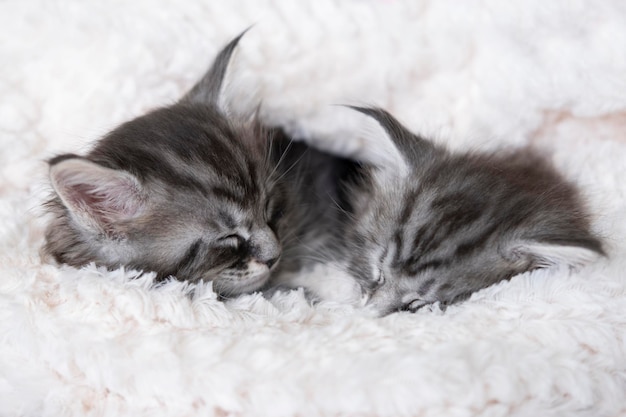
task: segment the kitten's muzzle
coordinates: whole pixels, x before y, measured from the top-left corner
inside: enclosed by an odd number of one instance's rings
[[[278,261],[281,254],[281,245],[273,231],[268,227],[263,227],[256,231],[249,240],[248,244],[249,252],[252,258],[258,262],[266,266],[270,270]]]

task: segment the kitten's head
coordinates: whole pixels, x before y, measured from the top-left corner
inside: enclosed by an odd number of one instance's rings
[[[215,290],[226,296],[259,289],[266,281],[281,255],[281,236],[284,232],[282,213],[288,203],[269,161],[270,137],[255,121],[237,121],[225,116],[218,103],[226,68],[240,35],[221,51],[210,70],[192,90],[176,104],[160,109],[121,125],[99,141],[87,156],[62,155],[50,160],[50,179],[56,195],[48,205],[55,217],[47,229],[45,250],[59,262],[77,266],[92,262],[112,268],[122,265],[158,273],[160,277],[175,276],[180,279],[197,280],[213,280]]]
[[[400,310],[415,310],[424,305],[438,301],[447,304],[464,299],[473,292],[523,272],[559,263],[574,265],[587,262],[603,252],[600,241],[593,236],[575,189],[539,157],[528,151],[519,151],[507,155],[453,154],[410,132],[384,110],[370,108],[354,108],[373,117],[380,123],[405,161],[405,167],[366,167],[364,182],[353,186],[352,195],[356,212],[351,234],[348,239],[353,245],[349,262],[349,270],[361,284],[369,306],[381,315]]]

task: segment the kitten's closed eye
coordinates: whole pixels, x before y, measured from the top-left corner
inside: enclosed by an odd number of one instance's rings
[[[416,312],[417,310],[426,305],[430,303],[419,295],[414,293],[413,294],[409,294],[402,297],[402,307],[399,309],[402,311]]]
[[[220,245],[227,246],[231,246],[237,248],[242,246],[245,244],[246,240],[245,238],[238,234],[230,234],[225,236],[218,239],[217,238],[217,243],[218,241]]]

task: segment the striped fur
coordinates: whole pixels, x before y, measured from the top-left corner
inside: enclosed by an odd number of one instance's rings
[[[375,118],[382,126],[405,159],[408,173],[399,173],[395,170],[370,167],[364,171],[364,181],[352,187],[352,199],[358,202],[357,212],[345,245],[349,246],[349,270],[361,283],[371,308],[382,314],[404,309],[413,310],[436,301],[446,304],[466,299],[473,292],[523,272],[557,263],[575,265],[604,253],[600,241],[591,233],[588,219],[575,188],[567,182],[544,160],[529,150],[495,154],[453,154],[411,133],[384,110],[369,108],[354,108]]]
[[[79,266],[92,262],[111,268],[124,266],[158,273],[160,278],[171,276],[192,281],[211,280],[216,291],[225,297],[256,290],[267,284],[271,274],[299,268],[309,248],[321,244],[339,212],[332,204],[319,205],[315,202],[333,197],[311,193],[314,183],[307,164],[319,169],[318,164],[334,164],[337,159],[300,145],[290,146],[291,141],[275,130],[265,129],[255,121],[242,121],[227,117],[220,107],[219,98],[228,62],[241,34],[223,49],[206,75],[177,104],[162,108],[123,124],[101,139],[86,156],[62,155],[50,160],[50,177],[55,193],[47,207],[54,217],[47,230],[44,250],[59,262]],[[307,187],[305,202],[299,186]]]

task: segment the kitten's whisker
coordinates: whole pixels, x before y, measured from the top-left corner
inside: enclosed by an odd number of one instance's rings
[[[276,140],[276,132],[272,132],[268,134],[264,134],[263,136],[267,136],[269,141],[269,145],[265,148],[264,163],[265,167],[269,170],[272,165],[273,165],[272,160],[273,153]]]
[[[335,198],[329,194],[328,195],[334,205],[342,214],[346,215],[346,216],[349,220],[354,221],[356,220],[356,215],[343,208]]]
[[[304,157],[309,152],[309,148],[307,148],[297,160],[286,170],[276,179],[277,182],[283,179]],[[302,178],[298,178],[297,181],[302,181]]]
[[[291,148],[294,142],[293,138],[289,138],[289,141],[285,149],[279,158],[270,174],[269,174],[268,178],[272,178],[274,174],[281,164],[283,160],[286,156],[288,152]]]

